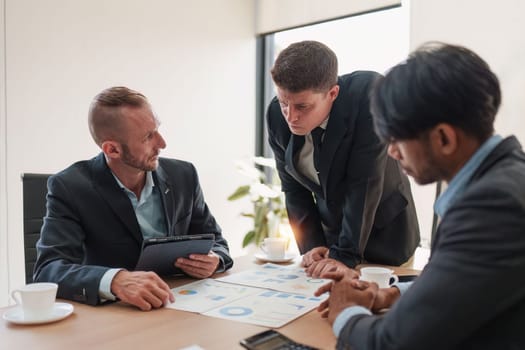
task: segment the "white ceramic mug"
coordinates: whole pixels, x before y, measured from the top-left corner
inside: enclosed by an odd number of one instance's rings
[[[23,311],[24,319],[31,320],[35,320],[44,319],[48,317],[52,314],[53,308],[55,302],[58,285],[55,283],[33,283],[24,286],[11,292],[11,297],[15,300],[17,304],[21,306]]]
[[[379,288],[387,288],[399,281],[398,276],[394,274],[393,275],[394,271],[390,269],[381,267],[364,267],[360,269],[361,278],[359,279],[370,282],[374,282],[378,284]]]
[[[281,259],[285,257],[286,243],[286,239],[281,237],[269,237],[265,238],[263,243],[260,248],[265,252],[268,258],[273,259]]]

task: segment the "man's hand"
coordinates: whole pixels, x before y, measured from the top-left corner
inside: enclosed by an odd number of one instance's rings
[[[178,258],[175,263],[175,266],[180,269],[187,274],[193,277],[200,278],[206,278],[212,276],[217,269],[219,265],[220,259],[218,255],[211,251],[207,255],[199,254],[190,254],[189,259],[185,258]]]
[[[372,307],[372,312],[376,313],[380,311],[391,307],[394,303],[400,296],[400,292],[398,288],[394,287],[379,289],[377,293],[376,298]]]
[[[359,305],[372,310],[378,291],[378,287],[377,284],[348,278],[343,278],[340,280],[335,280],[322,287],[314,294],[319,295],[327,291],[330,291],[330,295],[328,299],[322,302],[318,308],[318,312],[322,312],[322,317],[327,318],[332,325],[337,316],[347,307]]]
[[[324,276],[329,273],[333,273],[338,271],[344,274],[346,274],[351,278],[358,278],[359,276],[358,272],[354,270],[349,268],[344,264],[334,259],[326,258],[321,260],[315,261],[306,268],[305,271],[307,275],[316,278],[325,278]]]
[[[303,260],[302,258],[301,266],[305,267],[309,267],[310,265],[316,261],[317,261],[328,258],[329,249],[326,247],[319,246],[321,247],[316,247],[312,249],[303,255]]]
[[[148,311],[155,308],[159,308],[170,302],[174,302],[175,298],[170,288],[156,273],[152,272],[134,271],[132,272],[124,270],[120,270],[114,277],[111,283],[111,292],[115,295],[122,301],[135,306],[144,311]]]

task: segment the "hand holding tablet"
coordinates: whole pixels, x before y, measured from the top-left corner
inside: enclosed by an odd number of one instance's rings
[[[215,235],[211,233],[206,234],[173,236],[144,240],[142,251],[137,264],[134,270],[153,271],[160,275],[172,275],[182,272],[174,266],[175,261],[181,257],[188,258],[190,254],[208,254],[213,246]]]

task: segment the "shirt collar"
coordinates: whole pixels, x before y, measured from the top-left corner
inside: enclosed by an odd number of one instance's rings
[[[326,129],[330,115],[328,115],[328,117],[318,126],[320,127],[325,130],[326,130]]]
[[[445,191],[439,196],[434,205],[434,211],[442,218],[453,204],[460,194],[462,194],[465,190],[469,181],[474,173],[485,159],[502,140],[503,138],[499,135],[493,135],[481,145],[478,149],[453,178],[448,185]]]
[[[142,190],[141,194],[141,198],[144,197],[146,198],[150,196],[152,192],[155,185],[153,180],[152,173],[151,171],[147,171],[146,174],[146,179],[144,187]],[[112,173],[112,174],[115,179],[120,187],[125,190],[129,192],[132,192],[127,188],[123,185],[123,184],[113,172]]]

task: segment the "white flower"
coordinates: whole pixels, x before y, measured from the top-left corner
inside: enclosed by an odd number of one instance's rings
[[[256,181],[258,182],[264,175],[261,171],[253,166],[241,161],[236,161],[235,164],[240,173],[255,182]]]
[[[253,162],[258,165],[265,166],[274,169],[276,168],[275,160],[273,158],[257,157],[253,157]]]
[[[280,196],[280,191],[277,191],[269,186],[265,184],[259,183],[255,183],[250,186],[250,194],[253,196],[267,198],[276,198]]]

